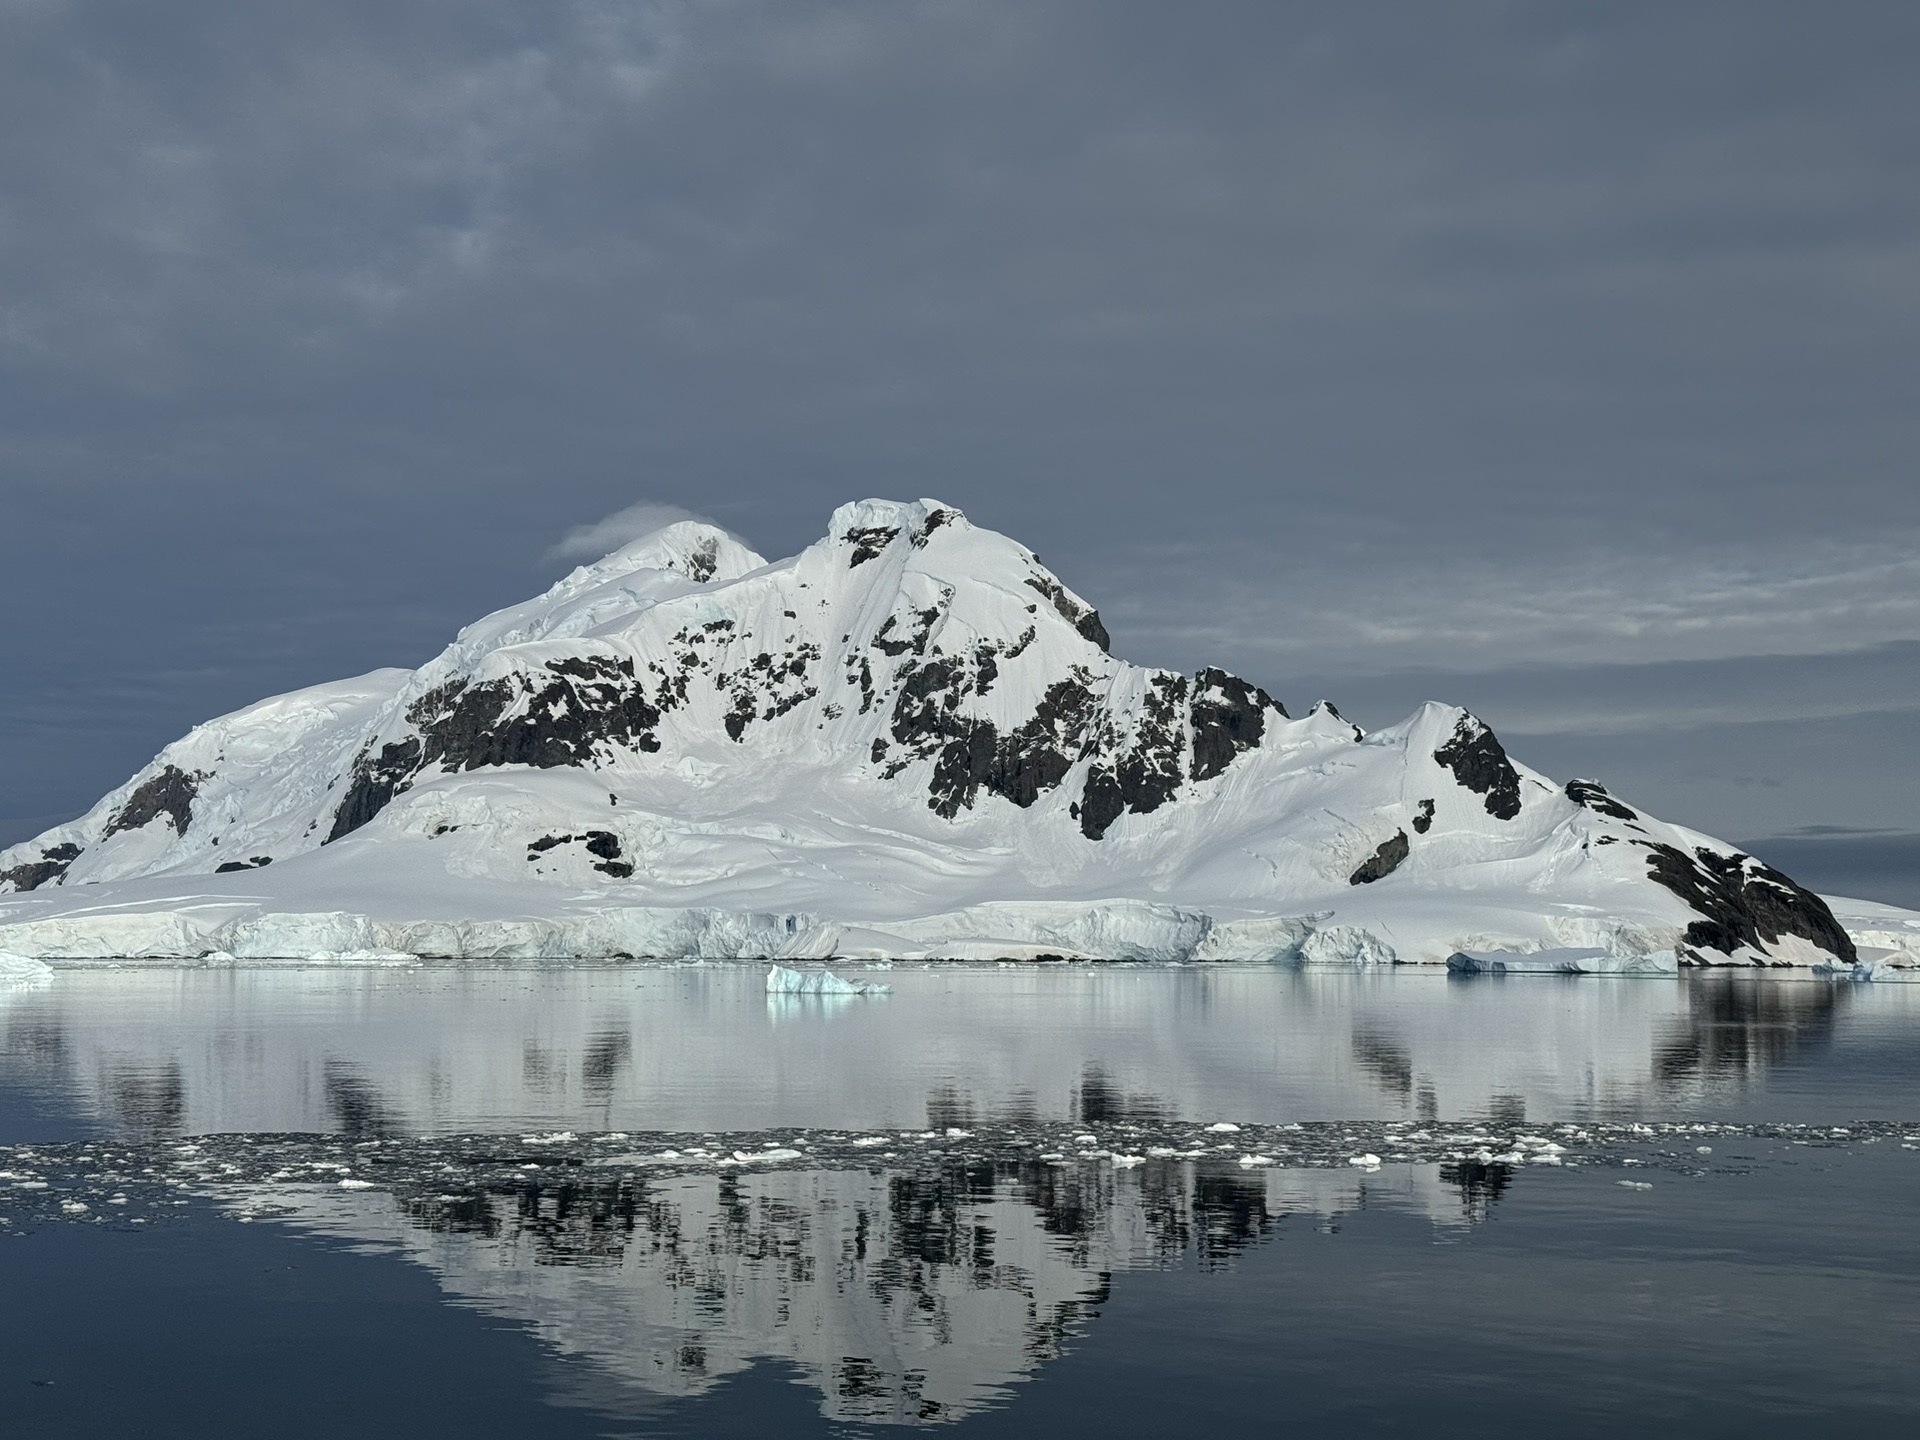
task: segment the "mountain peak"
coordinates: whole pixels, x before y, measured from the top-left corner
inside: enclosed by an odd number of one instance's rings
[[[591,565],[581,567],[560,583],[564,586],[579,576],[588,583],[597,583],[642,571],[674,572],[700,584],[729,581],[766,565],[766,560],[730,533],[710,522],[689,519],[673,522],[630,541]]]

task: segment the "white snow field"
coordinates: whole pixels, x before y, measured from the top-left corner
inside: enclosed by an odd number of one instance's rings
[[[1097,614],[1019,545],[937,502],[864,501],[839,508],[821,542],[771,565],[717,528],[680,521],[578,569],[537,598],[481,619],[420,670],[386,670],[273,698],[197,727],[79,819],[0,853],[0,950],[31,958],[479,958],[1064,959],[1444,964],[1457,953],[1600,952],[1582,970],[1658,970],[1676,964],[1852,965],[1859,958],[1849,928],[1896,966],[1920,950],[1920,914],[1846,901],[1845,928],[1823,901],[1721,841],[1655,820],[1585,780],[1561,786],[1509,759],[1492,732],[1464,710],[1430,703],[1397,726],[1366,735],[1323,702],[1297,718],[1258,688],[1216,669],[1189,676],[1115,659]]]

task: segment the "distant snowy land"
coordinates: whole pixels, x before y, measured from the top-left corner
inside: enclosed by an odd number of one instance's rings
[[[23,957],[1038,959],[1444,964],[1455,954],[1581,953],[1585,969],[1654,970],[1709,963],[1901,970],[1920,961],[1920,913],[1824,899],[1721,841],[1655,819],[1588,780],[1559,785],[1513,761],[1487,727],[1466,711],[1431,703],[1394,727],[1365,735],[1325,702],[1298,716],[1257,687],[1215,668],[1190,676],[1115,659],[1098,615],[1022,546],[938,503],[869,500],[839,508],[824,539],[773,564],[711,525],[677,522],[576,570],[539,597],[481,619],[420,670],[386,670],[273,698],[197,727],[79,819],[0,853],[0,952]]]

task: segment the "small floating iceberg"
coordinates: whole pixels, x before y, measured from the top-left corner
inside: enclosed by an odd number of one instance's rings
[[[1832,978],[1840,978],[1862,983],[1920,983],[1920,966],[1912,963],[1911,958],[1898,952],[1859,959],[1851,965],[1839,961],[1817,964],[1813,968],[1814,974]]]
[[[774,964],[767,975],[766,990],[769,995],[854,997],[859,996],[885,996],[890,994],[890,986],[876,982],[847,980],[829,971],[803,972]]]
[[[1446,962],[1449,973],[1465,975],[1546,974],[1674,975],[1678,973],[1678,958],[1672,950],[1636,955],[1617,955],[1604,949],[1566,948],[1528,952],[1506,951],[1457,951]]]

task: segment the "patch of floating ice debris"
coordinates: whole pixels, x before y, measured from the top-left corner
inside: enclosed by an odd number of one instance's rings
[[[1028,1177],[1052,1167],[1104,1167],[1120,1183],[1159,1184],[1155,1176],[1340,1169],[1376,1174],[1386,1167],[1438,1165],[1441,1177],[1475,1183],[1542,1165],[1700,1176],[1715,1162],[1721,1170],[1763,1164],[1796,1146],[1849,1152],[1889,1141],[1882,1153],[1915,1153],[1912,1122],[1869,1122],[1850,1126],[1572,1123],[1533,1129],[1469,1122],[1409,1129],[1406,1123],[1240,1124],[1223,1143],[1215,1126],[1180,1122],[975,1122],[967,1126],[879,1135],[829,1129],[715,1133],[546,1133],[367,1138],[339,1135],[206,1135],[187,1141],[97,1141],[0,1147],[0,1218],[13,1234],[35,1223],[142,1224],[180,1214],[193,1198],[207,1199],[243,1218],[267,1218],[290,1209],[297,1191],[384,1192],[403,1207],[447,1205],[446,1195],[535,1194],[584,1186],[640,1196],[657,1180],[699,1173],[782,1170],[938,1173],[951,1166]],[[1647,1189],[1653,1181],[1633,1178],[1626,1188]]]
[[[800,971],[774,964],[767,975],[766,990],[768,994],[803,996],[885,996],[891,993],[891,986],[879,982],[848,980],[829,971]]]

